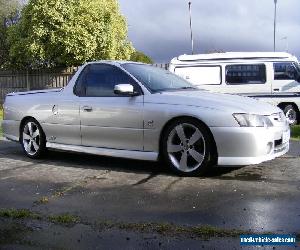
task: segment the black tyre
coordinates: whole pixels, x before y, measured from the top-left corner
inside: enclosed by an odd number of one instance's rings
[[[283,110],[285,114],[289,124],[292,125],[296,125],[298,121],[297,116],[298,118],[297,109],[292,105],[286,105]]]
[[[209,170],[213,161],[212,158],[214,154],[212,145],[212,138],[207,128],[199,122],[193,119],[186,118],[174,122],[168,126],[163,135],[162,142],[162,155],[163,159],[173,171],[182,176],[195,176],[204,174]]]
[[[45,135],[41,127],[38,122],[34,119],[30,118],[30,119],[26,120],[21,128],[20,133],[20,142],[22,146],[24,152],[29,158],[36,159],[40,158],[45,152],[46,150],[46,142]]]

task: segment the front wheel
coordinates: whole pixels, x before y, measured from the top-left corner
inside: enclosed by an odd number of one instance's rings
[[[297,111],[293,105],[288,105],[284,107],[284,110],[283,110],[287,120],[290,125],[296,125],[297,123]]]
[[[20,140],[24,153],[29,157],[35,159],[39,158],[42,156],[46,149],[46,142],[44,133],[41,127],[38,123],[38,122],[33,119],[28,119],[23,125],[21,129],[21,136]]]
[[[192,176],[204,174],[208,170],[210,166],[209,162],[213,154],[212,149],[212,141],[211,137],[207,128],[199,122],[192,119],[182,119],[174,122],[167,128],[163,137],[162,146],[162,151],[163,157],[166,163],[170,166],[172,170],[181,175],[186,176]]]

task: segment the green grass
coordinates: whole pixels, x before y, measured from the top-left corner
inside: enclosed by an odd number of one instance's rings
[[[37,205],[47,204],[49,201],[49,197],[45,196],[42,197],[38,200],[33,203]]]
[[[71,224],[79,222],[79,218],[76,216],[69,214],[63,214],[61,215],[53,215],[48,217],[48,220],[54,223],[63,224]]]
[[[245,231],[237,229],[227,229],[215,227],[208,225],[191,226],[183,225],[178,225],[167,223],[147,223],[139,222],[135,223],[103,220],[99,219],[93,222],[89,222],[77,216],[68,213],[55,215],[44,215],[25,209],[0,209],[0,218],[9,218],[17,221],[29,219],[45,221],[64,226],[73,226],[79,223],[91,226],[96,229],[103,230],[117,229],[121,230],[145,233],[157,233],[163,235],[178,237],[197,237],[207,239],[214,237],[238,237],[242,234],[255,234],[255,231]],[[17,230],[13,228],[6,234],[14,233]],[[264,232],[264,235],[275,234],[271,232]],[[0,245],[1,243],[1,234],[3,234],[0,229]],[[297,239],[299,238],[299,234],[297,234]]]
[[[37,214],[26,209],[0,209],[0,217],[16,219],[41,219],[41,217]]]
[[[295,125],[297,126],[292,126],[291,129],[291,138],[295,140],[300,140],[300,125]]]
[[[251,234],[251,231],[245,231],[234,229],[224,229],[211,226],[207,225],[195,226],[180,226],[172,224],[166,223],[117,223],[115,224],[111,224],[110,227],[116,227],[122,230],[136,231],[141,232],[155,232],[164,235],[188,235],[196,237],[202,237],[206,238],[215,237],[237,237],[242,234]]]

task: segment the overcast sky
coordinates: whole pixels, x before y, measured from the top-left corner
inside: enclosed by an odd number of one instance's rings
[[[273,45],[274,0],[192,0],[193,32],[194,32],[195,52],[202,53],[211,50],[238,51],[273,51]],[[188,7],[188,0],[119,0],[122,12],[128,20],[129,38],[132,42],[135,48],[144,52],[149,55],[157,62],[167,62],[172,58],[184,53],[188,54],[191,52]],[[285,51],[288,43],[289,51],[300,58],[300,0],[278,0],[277,9],[277,51]]]

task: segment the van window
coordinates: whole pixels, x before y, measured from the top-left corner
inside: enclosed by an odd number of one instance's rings
[[[274,63],[274,80],[293,80],[298,79],[298,73],[293,63],[289,62],[282,62],[278,63]]]
[[[176,67],[175,69],[175,73],[185,79],[192,83],[194,85],[217,85],[221,84],[221,66],[193,66],[189,67]]]
[[[263,64],[243,64],[239,65],[233,64],[235,65],[227,65],[225,69],[226,75],[226,83],[231,85],[248,84],[264,84],[266,81],[266,66]]]

